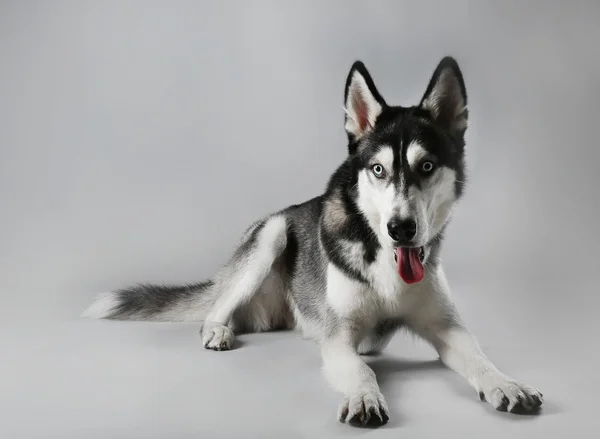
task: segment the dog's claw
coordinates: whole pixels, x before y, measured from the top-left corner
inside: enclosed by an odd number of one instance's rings
[[[344,401],[340,408],[338,417],[341,422],[346,422],[354,426],[367,426],[374,427],[383,425],[388,422],[389,418],[387,405],[382,395],[378,392],[373,392],[347,397]]]
[[[499,382],[497,381],[486,390],[485,385],[483,390],[479,392],[479,396],[482,401],[487,401],[498,411],[522,414],[535,412],[540,408],[543,403],[543,397],[541,393],[534,388],[509,379],[503,379]]]
[[[508,398],[505,396],[503,396],[501,401],[499,405],[496,408],[496,410],[504,412],[507,411],[508,406],[510,402]]]

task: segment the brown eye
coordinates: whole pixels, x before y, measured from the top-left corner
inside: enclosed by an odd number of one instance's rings
[[[419,169],[422,174],[426,175],[430,174],[434,171],[435,167],[434,163],[431,161],[425,161],[420,164]]]
[[[374,175],[378,178],[383,178],[385,174],[385,171],[382,165],[378,164],[374,164],[371,169]]]

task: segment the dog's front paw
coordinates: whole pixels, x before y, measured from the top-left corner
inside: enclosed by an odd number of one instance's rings
[[[388,422],[389,418],[387,404],[382,394],[378,391],[366,391],[347,396],[340,407],[338,417],[341,422],[347,422],[352,425],[361,426],[379,426]]]
[[[206,349],[216,350],[218,351],[231,349],[234,341],[234,334],[232,330],[225,325],[206,322],[203,326],[201,332],[203,344]]]
[[[493,377],[492,379],[488,379],[479,392],[479,396],[482,401],[487,401],[499,411],[507,411],[513,413],[528,413],[536,411],[540,408],[543,402],[543,394],[535,388],[505,377]]]

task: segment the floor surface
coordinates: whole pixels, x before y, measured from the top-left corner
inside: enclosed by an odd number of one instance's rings
[[[497,412],[490,405],[480,402],[475,392],[457,374],[442,367],[431,347],[400,333],[381,357],[369,358],[390,407],[391,421],[377,430],[357,429],[337,422],[335,414],[341,398],[327,387],[321,374],[318,350],[313,343],[291,332],[241,335],[233,351],[213,352],[202,349],[197,324],[146,323],[79,320],[77,314],[92,296],[82,295],[81,303],[58,303],[49,298],[45,308],[30,308],[28,320],[24,304],[3,310],[3,329],[0,338],[4,353],[0,368],[2,379],[0,398],[0,438],[58,438],[324,438],[366,436],[378,438],[430,438],[437,434],[453,437],[473,437],[480,434],[487,438],[526,437],[594,437],[597,378],[597,347],[582,353],[573,339],[599,330],[588,307],[584,307],[579,326],[572,324],[561,326],[560,311],[571,321],[575,306],[565,305],[561,311],[549,304],[534,315],[522,289],[490,302],[488,294],[502,294],[501,288],[473,283],[455,292],[456,299],[486,353],[508,374],[539,388],[546,396],[542,412],[534,416],[520,416]],[[520,294],[522,307],[513,305]],[[45,312],[54,316],[50,319],[41,315]]]

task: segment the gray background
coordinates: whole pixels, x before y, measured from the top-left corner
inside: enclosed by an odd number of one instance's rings
[[[591,1],[463,2],[331,1],[259,1],[0,1],[0,196],[2,204],[0,235],[0,436],[4,438],[118,438],[351,437],[364,434],[379,437],[483,436],[488,437],[592,437],[598,380],[597,255],[598,159],[600,3]],[[239,349],[222,354],[202,350],[196,324],[149,324],[80,320],[79,315],[97,293],[137,281],[186,282],[206,278],[221,264],[248,223],[270,211],[316,196],[345,154],[342,105],[343,83],[353,60],[363,59],[388,103],[414,104],[420,97],[437,62],[445,54],[454,54],[462,67],[470,97],[471,125],[469,132],[470,185],[448,235],[444,256],[457,303],[485,350],[504,372],[540,388],[546,397],[544,413],[530,418],[501,414],[481,402],[462,379],[438,365],[434,351],[421,343],[397,336],[384,356],[371,361],[393,412],[387,427],[369,432],[338,424],[334,416],[341,398],[327,388],[320,372],[318,351],[312,343],[288,333],[241,336]]]

